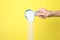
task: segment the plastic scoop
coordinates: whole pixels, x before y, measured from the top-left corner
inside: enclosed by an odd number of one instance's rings
[[[33,22],[34,20],[34,19],[36,12],[32,11],[31,9],[27,9],[25,12],[25,16],[29,22]]]

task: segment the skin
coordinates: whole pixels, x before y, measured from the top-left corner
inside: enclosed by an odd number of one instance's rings
[[[60,17],[60,10],[52,11],[42,8],[38,10],[36,16],[37,16],[44,19],[48,17]]]

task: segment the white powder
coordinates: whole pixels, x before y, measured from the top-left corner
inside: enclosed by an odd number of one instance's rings
[[[33,30],[33,23],[32,22],[28,22],[28,40],[33,40],[33,33],[34,35]]]
[[[33,40],[33,33],[34,35],[33,30],[33,23],[35,14],[36,13],[31,10],[27,10],[29,11],[26,11],[26,15],[25,15],[28,21],[28,40]]]

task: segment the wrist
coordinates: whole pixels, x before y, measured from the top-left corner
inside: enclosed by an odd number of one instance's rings
[[[51,16],[53,16],[51,17],[56,16],[56,12],[55,11],[51,11]]]

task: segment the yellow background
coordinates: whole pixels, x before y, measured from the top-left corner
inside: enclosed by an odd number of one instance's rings
[[[27,32],[28,31],[27,20],[26,21],[24,13],[26,9],[31,9],[35,11],[40,8],[45,8],[51,10],[60,10],[60,0],[0,0],[0,40],[27,40],[28,37]],[[55,18],[51,17],[53,18],[42,19],[38,17],[35,17],[35,20],[33,24],[34,24],[34,40],[60,40],[60,18],[58,17],[53,17]]]

